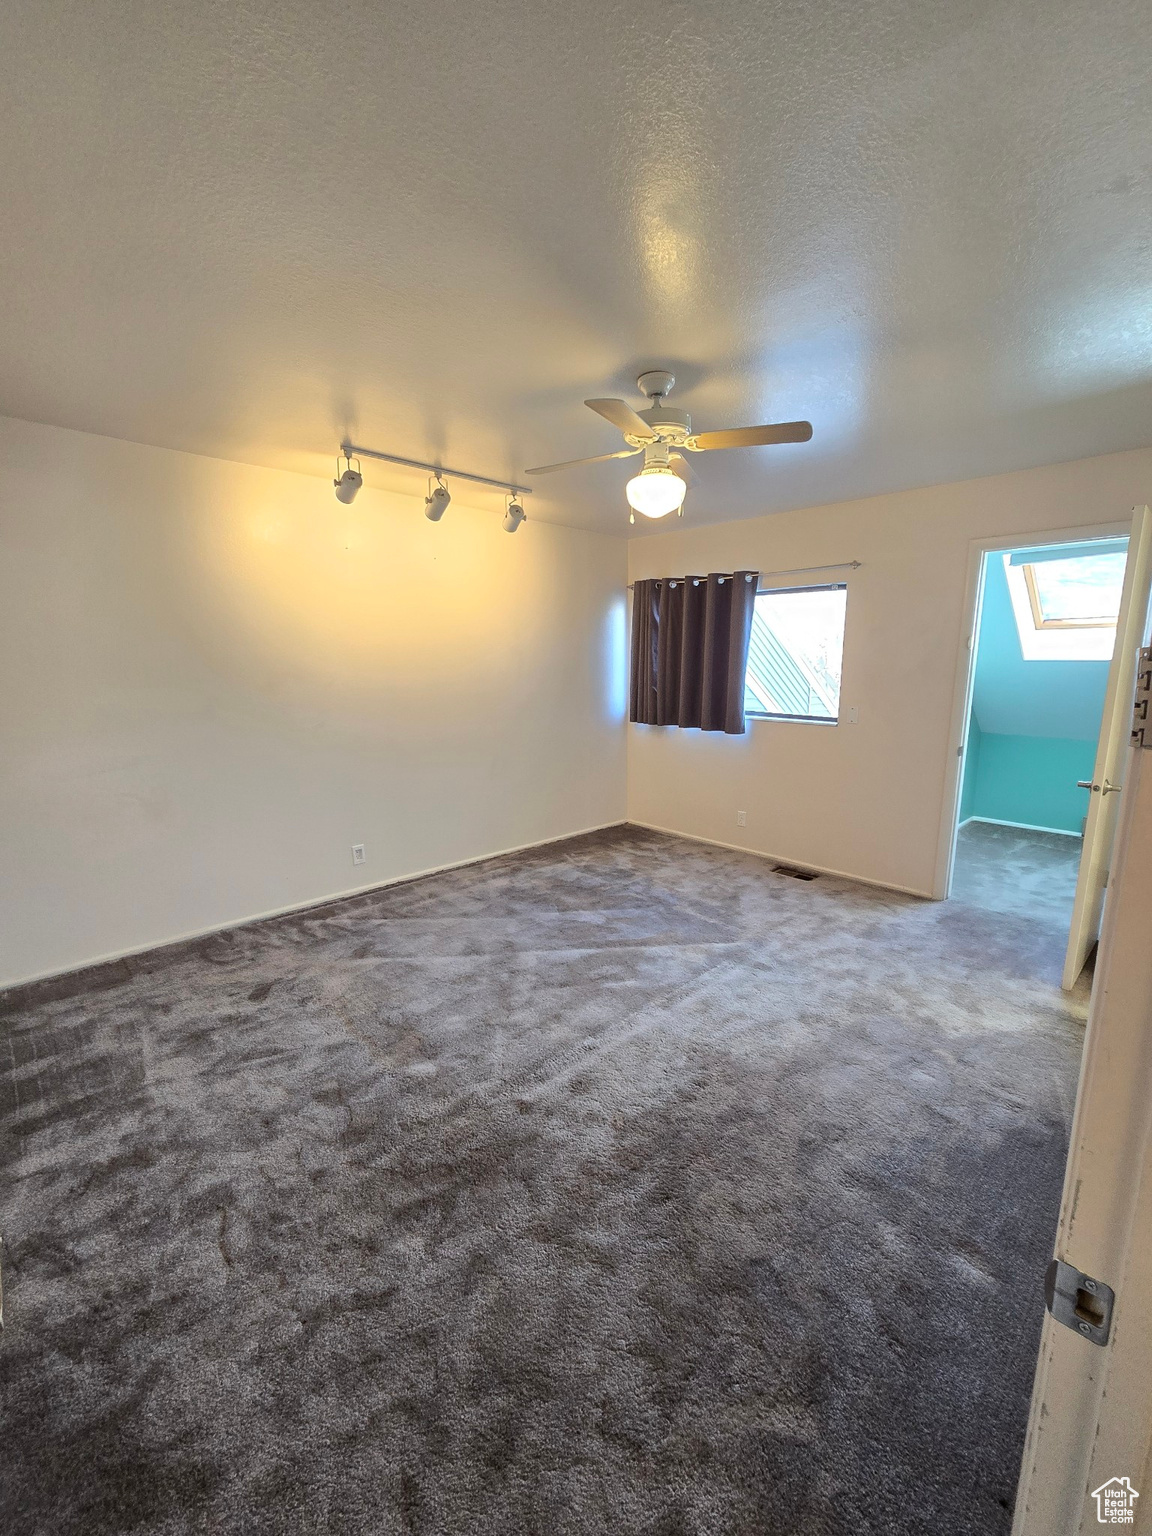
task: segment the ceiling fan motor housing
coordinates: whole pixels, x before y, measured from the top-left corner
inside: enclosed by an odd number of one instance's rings
[[[648,408],[636,413],[650,424],[660,441],[675,446],[682,446],[691,431],[690,417],[687,412],[668,407],[665,402],[675,383],[675,377],[669,370],[657,369],[641,373],[637,379],[637,387],[651,402]],[[625,434],[627,440],[634,446],[638,446],[645,440]]]
[[[661,400],[637,414],[650,425],[652,430],[661,441],[680,447],[691,433],[690,415],[685,411],[666,406]],[[639,447],[644,439],[625,433],[626,440]]]

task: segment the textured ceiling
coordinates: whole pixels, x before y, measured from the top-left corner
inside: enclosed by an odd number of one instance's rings
[[[1148,1],[725,0],[628,8],[604,0],[207,3],[203,0],[59,0],[6,8],[0,21],[0,260],[0,412],[245,461],[325,474],[342,433],[382,449],[496,475],[621,445],[612,429],[581,406],[584,396],[632,392],[641,366],[671,365],[680,379],[674,399],[701,429],[807,416],[816,428],[812,444],[701,455],[685,516],[713,521],[1136,446],[1152,441],[1152,56]],[[624,533],[623,462],[540,481],[532,515]],[[366,464],[368,481],[424,494],[418,475]]]

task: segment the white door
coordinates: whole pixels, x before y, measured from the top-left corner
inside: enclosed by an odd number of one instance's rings
[[[1056,1257],[1078,1273],[1065,1283],[1065,1294],[1085,1310],[1072,1312],[1068,1325],[1045,1313],[1012,1536],[1088,1536],[1114,1520],[1098,1518],[1098,1501],[1107,1491],[1134,1510],[1133,1535],[1152,1533],[1152,1326],[1152,1062],[1152,723],[1143,731],[1147,745],[1127,747],[1121,759],[1125,777],[1115,856],[1090,1010],[1055,1249]],[[1101,1343],[1093,1338],[1092,1318],[1103,1284],[1116,1293],[1110,1328]],[[1141,680],[1152,685],[1152,660]]]
[[[1139,649],[1143,643],[1152,574],[1152,516],[1147,505],[1134,510],[1114,652],[1108,676],[1101,727],[1089,798],[1087,817],[1062,984],[1066,991],[1073,987],[1100,932],[1102,911],[1114,840],[1121,774],[1131,729],[1131,705]]]

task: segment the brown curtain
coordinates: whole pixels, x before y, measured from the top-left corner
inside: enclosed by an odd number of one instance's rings
[[[744,687],[751,625],[759,572],[739,572],[638,581],[634,583],[630,689],[630,720],[636,723],[677,726],[737,734],[745,732]]]

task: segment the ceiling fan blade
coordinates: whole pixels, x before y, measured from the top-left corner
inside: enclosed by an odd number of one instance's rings
[[[629,457],[644,451],[640,448],[627,448],[616,452],[583,458],[526,469],[524,473],[529,475],[549,473],[584,464],[588,464]]]
[[[625,434],[653,439],[655,435],[650,425],[624,401],[617,399],[588,399],[584,404],[603,417]]]
[[[805,420],[786,423],[708,432],[695,434],[690,442],[696,449],[705,451],[750,446],[808,442],[813,434],[811,424]]]
[[[670,465],[675,473],[681,477],[690,488],[696,484],[696,477],[691,468],[686,457],[682,454],[674,451],[670,455]]]

